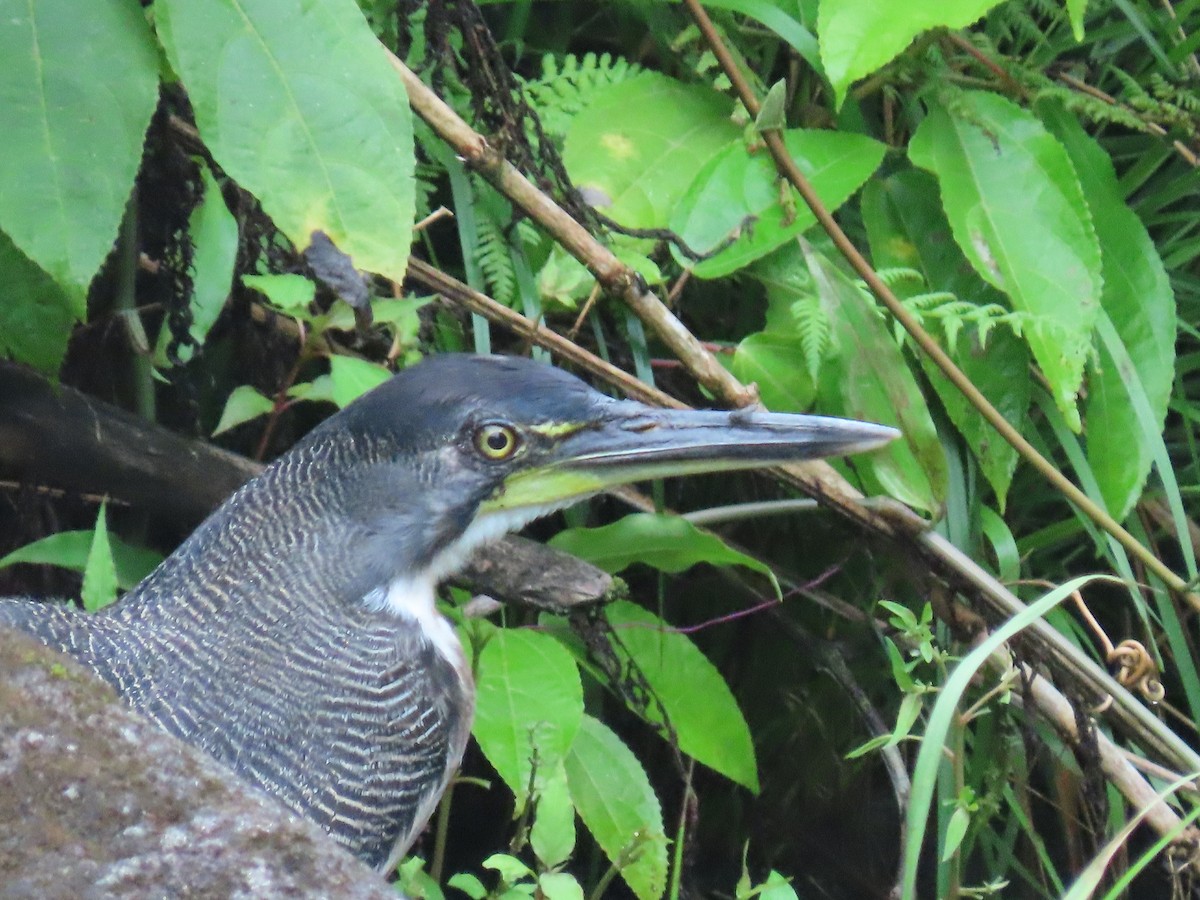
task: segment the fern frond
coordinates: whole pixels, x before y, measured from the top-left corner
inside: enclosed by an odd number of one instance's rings
[[[876,270],[876,273],[885,284],[892,289],[904,285],[913,285],[924,286],[924,278],[922,273],[915,269],[904,267],[890,267]]]
[[[516,295],[516,274],[504,230],[496,221],[487,216],[479,216],[477,220],[478,244],[477,261],[484,276],[489,292],[499,302],[510,307]]]
[[[521,80],[526,99],[538,114],[546,134],[557,137],[564,135],[572,117],[584,107],[595,93],[601,89],[627,80],[640,72],[641,67],[621,57],[604,54],[587,53],[582,57],[567,55],[560,58],[549,54],[543,57],[541,77],[530,80]]]
[[[817,383],[821,363],[831,343],[832,323],[829,316],[816,295],[795,301],[790,308],[804,355],[807,370],[813,383]]]

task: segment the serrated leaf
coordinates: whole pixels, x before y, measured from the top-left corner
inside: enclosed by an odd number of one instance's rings
[[[1107,321],[1099,323],[1099,364],[1089,373],[1086,411],[1088,460],[1108,509],[1119,520],[1123,520],[1139,497],[1156,452],[1166,459],[1161,433],[1174,380],[1176,304],[1167,272],[1143,223],[1126,205],[1109,155],[1082,129],[1075,117],[1056,104],[1042,104],[1038,107],[1046,124],[1065,147],[1078,174],[1100,244],[1103,276],[1102,309]]]
[[[463,892],[473,900],[484,900],[488,893],[486,888],[477,877],[469,873],[457,873],[448,879],[447,886]]]
[[[431,298],[406,297],[408,298],[377,298],[372,300],[371,309],[374,323],[378,325],[391,325],[401,337],[415,337],[420,327],[420,307],[430,304]]]
[[[1099,245],[1078,179],[1064,148],[1031,114],[996,94],[970,91],[959,95],[953,113],[935,104],[910,141],[909,155],[915,164],[937,174],[942,198],[956,241],[978,274],[1009,297],[1014,308],[1030,314],[1024,337],[1052,390],[1055,402],[1075,432],[1082,426],[1075,401],[1092,343],[1092,332],[1100,309],[1101,265]]]
[[[672,211],[695,173],[713,154],[739,137],[739,129],[730,119],[733,102],[714,91],[683,83],[654,72],[646,72],[595,93],[587,106],[573,118],[564,141],[563,161],[576,187],[587,192],[593,206],[626,227],[666,227]]]
[[[25,256],[4,232],[0,230],[0,280],[4,285],[4,298],[0,305],[0,354],[29,365],[52,377],[56,376],[66,352],[72,324],[76,318],[76,305],[70,294],[62,289],[54,279]]]
[[[403,892],[402,896],[416,900],[444,900],[444,895],[440,887],[428,872],[424,871],[425,861],[418,857],[410,857],[402,862],[397,869],[398,875],[397,886]]]
[[[274,402],[249,385],[242,385],[234,388],[227,400],[219,422],[212,435],[218,435],[248,421],[270,412],[274,409]]]
[[[106,502],[101,502],[91,544],[83,573],[81,596],[84,608],[87,612],[94,612],[111,604],[117,599],[118,593],[117,574],[107,528],[106,515]]]
[[[588,295],[595,284],[595,276],[580,262],[556,244],[551,250],[536,279],[539,297],[546,303],[555,303],[572,310],[576,308],[579,300]]]
[[[585,715],[565,763],[572,799],[583,821],[606,855],[618,868],[623,879],[640,900],[659,900],[665,888],[667,869],[667,842],[663,828],[661,808],[642,766],[621,740],[599,721]]]
[[[414,155],[410,108],[402,84],[354,0],[160,0],[154,5],[159,36],[170,62],[186,88],[202,138],[221,168],[261,202],[264,210],[299,250],[306,249],[315,230],[323,232],[362,269],[400,281],[405,273],[414,216]]]
[[[937,3],[881,3],[876,0],[826,0],[819,5],[818,22],[818,38],[825,71],[834,90],[836,106],[840,107],[851,83],[881,67],[906,48],[918,34],[936,27],[964,28],[980,18],[1000,0],[943,0]]]
[[[245,286],[261,293],[277,308],[289,314],[297,314],[306,317],[307,307],[314,299],[316,287],[313,282],[301,275],[295,274],[270,274],[268,275],[243,275],[241,279]]]
[[[618,656],[635,664],[645,677],[658,703],[651,703],[645,714],[651,722],[660,725],[668,720],[682,751],[703,764],[755,792],[759,789],[756,759],[748,727],[736,701],[720,673],[687,636],[677,632],[656,616],[627,601],[617,601],[606,608],[607,618],[620,637]]]
[[[192,276],[192,295],[189,305],[190,321],[189,334],[195,345],[181,344],[176,348],[178,362],[187,363],[204,343],[230,295],[239,241],[238,223],[227,208],[219,186],[207,168],[202,166],[201,172],[204,189],[202,198],[190,214],[188,230],[193,249],[191,261]],[[176,364],[176,360],[169,357],[168,351],[175,338],[171,328],[163,327],[159,331],[153,356],[155,368],[166,369]]]
[[[548,872],[539,876],[538,883],[541,894],[548,900],[583,900],[584,896],[582,888],[573,875],[564,872],[558,873]]]
[[[972,271],[952,238],[950,226],[938,201],[937,183],[931,174],[911,168],[869,183],[863,190],[861,208],[876,268],[907,267],[920,271],[930,291],[945,291],[978,306],[1003,302],[1003,296]],[[951,346],[938,339],[960,369],[1009,422],[1020,431],[1025,424],[1031,396],[1031,381],[1027,374],[1028,356],[1021,341],[1006,327],[994,328],[985,346],[974,332]],[[964,437],[1003,508],[1018,460],[1017,450],[1009,445],[924,354],[920,354],[921,365],[954,425]]]
[[[570,798],[565,769],[561,759],[541,767],[535,779],[536,805],[535,815],[529,834],[530,844],[543,869],[553,869],[566,861],[574,850],[576,838],[575,825],[575,810]]]
[[[538,766],[552,767],[565,755],[577,731],[583,712],[582,688],[576,663],[567,651],[550,636],[527,630],[499,629],[480,653],[477,676],[476,712],[473,732],[481,750],[516,797],[519,810],[528,798],[531,770],[536,756]]]
[[[314,402],[327,402],[334,403],[332,378],[326,373],[315,378],[310,382],[302,382],[292,385],[287,392],[287,396],[293,399]]]
[[[754,558],[732,548],[715,535],[700,529],[678,516],[635,513],[603,527],[566,529],[549,541],[551,546],[583,558],[610,573],[617,573],[635,563],[643,563],[665,572],[677,573],[700,563],[715,565],[739,565],[757,571],[768,578],[779,594],[778,582],[769,566]]]
[[[482,867],[496,871],[504,881],[511,884],[524,879],[533,877],[535,873],[527,866],[518,859],[509,854],[494,854],[483,861]]]
[[[836,354],[828,358],[819,389],[826,402],[823,407],[845,416],[900,427],[903,438],[873,452],[855,457],[860,470],[872,474],[884,490],[901,501],[937,514],[946,496],[948,477],[945,455],[924,398],[903,356],[871,302],[826,258],[801,238],[801,247],[810,272],[814,275],[821,300],[832,321]]]
[[[686,260],[675,250],[677,261],[689,267],[697,278],[715,278],[730,274],[763,257],[815,224],[816,218],[792,188],[783,188],[771,156],[764,150],[751,154],[740,138],[718,153],[698,172],[670,218],[670,227],[696,252],[711,252],[736,233],[739,239],[714,256],[697,263]],[[794,129],[782,133],[788,152],[831,212],[840,206],[865,182],[883,159],[884,145],[862,135],[840,132]]]
[[[769,410],[780,412],[803,412],[810,408],[816,394],[816,387],[808,373],[806,351],[800,338],[772,332],[759,332],[748,336],[741,341],[735,351],[731,365],[732,372],[741,382],[757,384],[760,399]]]
[[[194,269],[190,334],[198,345],[202,345],[221,312],[230,294],[239,241],[237,222],[226,206],[220,187],[207,168],[203,166],[202,173],[204,189],[203,200],[192,213],[189,222],[189,232],[194,248],[192,264]]]
[[[157,102],[158,61],[152,37],[139,5],[125,0],[37,0],[0,0],[0,120],[4,127],[4,149],[0,156],[0,226],[20,249],[67,291],[75,319],[86,317],[85,291],[113,246],[140,162],[145,133]]]
[[[330,358],[331,398],[341,409],[373,388],[378,386],[391,378],[393,373],[382,365],[353,357],[337,355]]]
[[[54,565],[80,572],[85,570],[94,539],[95,530],[82,530],[55,533],[20,547],[0,559],[0,569],[17,563]],[[163,556],[153,550],[129,544],[114,535],[109,535],[109,542],[116,573],[117,585],[122,590],[129,590],[135,586],[163,561]]]

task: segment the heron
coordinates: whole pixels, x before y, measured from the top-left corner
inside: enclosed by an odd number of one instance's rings
[[[347,849],[374,867],[393,868],[421,832],[463,756],[475,708],[471,667],[453,626],[437,609],[437,585],[459,568],[479,546],[540,517],[616,485],[676,475],[743,469],[874,449],[897,437],[896,429],[852,420],[759,411],[666,410],[606,396],[564,370],[523,358],[441,353],[407,368],[326,420],[235,493],[146,578],[109,608],[89,615],[68,604],[0,598],[0,623],[20,629],[78,660],[114,687],[125,702],[172,734],[204,750],[291,810],[313,820]]]

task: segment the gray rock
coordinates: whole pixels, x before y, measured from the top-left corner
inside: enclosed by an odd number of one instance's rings
[[[0,899],[189,898],[362,898],[368,900],[396,900],[400,896],[375,873],[332,842],[316,826],[293,815],[240,780],[203,753],[171,737],[121,704],[109,687],[71,661],[22,634],[0,628]]]

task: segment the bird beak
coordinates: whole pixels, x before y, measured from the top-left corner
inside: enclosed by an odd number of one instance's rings
[[[900,436],[898,429],[847,419],[754,411],[658,410],[632,401],[615,401],[605,406],[594,420],[575,428],[557,423],[552,429],[562,437],[543,465],[513,472],[497,493],[482,506],[487,511],[563,503],[620,484],[671,476],[756,468],[780,463],[849,454],[875,449]]]

